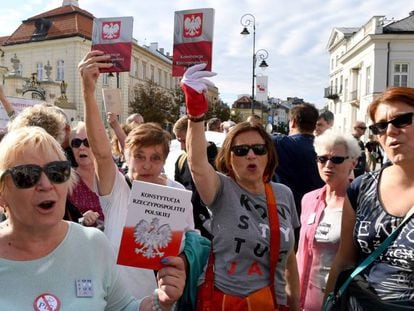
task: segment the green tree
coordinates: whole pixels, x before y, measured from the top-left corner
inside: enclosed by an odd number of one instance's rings
[[[213,103],[209,103],[209,108],[206,115],[206,119],[209,119],[215,117],[219,118],[222,121],[229,120],[230,118],[230,109],[228,105],[224,103],[221,99],[220,99]]]
[[[137,84],[134,88],[134,98],[130,103],[130,113],[134,113],[137,112],[143,115],[146,122],[155,122],[165,126],[166,124],[175,122],[179,113],[179,106],[175,103],[174,95],[171,91],[167,91],[151,80],[147,80],[144,84]]]

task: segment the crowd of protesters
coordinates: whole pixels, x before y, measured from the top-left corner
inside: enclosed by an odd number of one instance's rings
[[[176,121],[171,134],[138,113],[131,114],[123,125],[111,111],[106,116],[110,129],[105,128],[95,95],[101,69],[112,67],[107,54],[96,50],[87,53],[78,66],[82,87],[85,120],[71,127],[64,110],[52,105],[38,104],[17,114],[0,85],[0,100],[10,120],[0,145],[0,310],[25,310],[34,306],[35,310],[258,310],[320,310],[328,293],[333,290],[342,271],[356,266],[373,252],[414,208],[414,89],[405,87],[388,88],[370,104],[368,113],[372,122],[369,135],[364,136],[368,128],[364,122],[356,120],[350,133],[340,133],[335,130],[333,113],[329,111],[320,112],[311,104],[298,104],[289,111],[289,134],[268,133],[257,115],[243,122],[223,121],[216,117],[206,120],[208,103],[204,94],[212,84],[209,78],[215,74],[203,70],[205,65],[199,64],[187,69],[181,82],[188,113]],[[157,271],[119,265],[116,259],[126,218],[131,184],[134,180],[192,191],[191,209],[179,255],[161,258],[162,268]],[[395,241],[362,274],[378,302],[393,306],[394,310],[414,307],[414,268],[413,245],[414,220],[409,220]],[[164,167],[173,137],[179,142],[182,150],[175,163],[174,180],[166,175]],[[364,301],[346,305],[348,310],[367,310],[366,303],[371,298],[355,297]],[[206,132],[222,132],[220,145],[208,140]]]

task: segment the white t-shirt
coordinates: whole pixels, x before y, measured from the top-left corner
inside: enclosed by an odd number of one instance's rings
[[[315,241],[317,245],[315,248],[310,278],[310,283],[319,288],[325,288],[331,266],[334,258],[338,250],[341,231],[342,211],[342,207],[336,207],[332,208],[325,208],[322,215],[318,226],[315,233]]]
[[[125,177],[118,169],[117,172],[113,188],[110,194],[103,196],[99,196],[100,203],[105,217],[105,227],[104,232],[110,241],[117,255],[118,253],[122,235],[122,231],[125,224],[127,214],[128,200],[131,189],[125,179]],[[125,266],[119,265],[123,279],[130,290],[130,293],[136,297],[142,297],[147,295],[151,295],[154,290],[157,286],[155,276],[153,270]],[[182,185],[172,180],[168,179],[166,186],[184,189],[186,188]],[[184,242],[184,236],[183,234],[182,249]],[[191,216],[191,221],[193,222],[192,214]],[[194,224],[192,224],[192,228],[194,228]]]

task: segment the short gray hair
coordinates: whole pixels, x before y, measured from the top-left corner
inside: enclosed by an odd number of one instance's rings
[[[315,137],[314,144],[315,151],[319,156],[323,151],[324,149],[332,147],[338,145],[343,145],[345,148],[348,156],[353,159],[357,159],[361,154],[361,150],[356,139],[350,134],[346,134],[340,133],[333,131],[327,131],[320,135]]]

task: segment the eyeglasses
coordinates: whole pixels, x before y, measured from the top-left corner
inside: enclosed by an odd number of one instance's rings
[[[334,156],[330,157],[326,156],[317,156],[317,161],[321,163],[321,164],[325,164],[329,159],[332,163],[336,164],[340,164],[344,162],[344,161],[350,157],[346,156],[348,157],[338,156]]]
[[[30,188],[34,186],[39,182],[42,172],[44,172],[50,181],[55,184],[65,183],[69,179],[71,172],[71,165],[69,161],[55,161],[47,164],[42,168],[41,166],[33,164],[28,164],[16,166],[8,169],[2,174],[1,178],[8,174],[10,174],[14,183],[17,188],[22,189],[26,189]]]
[[[252,149],[255,155],[263,155],[267,154],[267,149],[265,144],[256,144],[252,145],[236,145],[231,147],[231,151],[237,156],[246,156],[248,153],[250,149]]]
[[[83,139],[75,138],[71,141],[71,147],[74,148],[79,148],[81,145],[83,143],[85,147],[89,147],[89,143],[87,138]]]
[[[401,128],[405,127],[412,124],[412,120],[413,118],[414,112],[408,112],[410,113],[405,113],[398,116],[393,119],[386,121],[375,123],[369,126],[369,128],[375,136],[376,135],[377,135],[385,133],[387,129],[389,124],[391,124],[395,127],[400,129]]]

